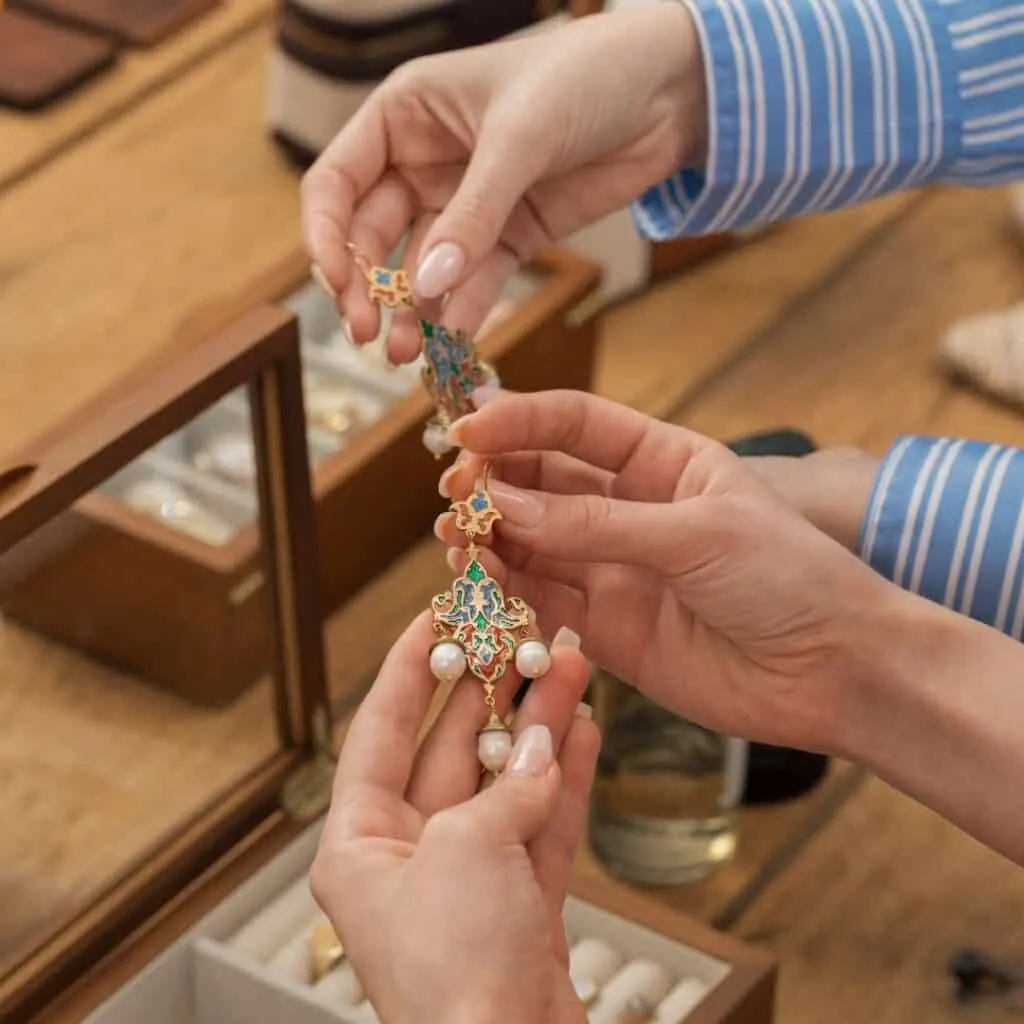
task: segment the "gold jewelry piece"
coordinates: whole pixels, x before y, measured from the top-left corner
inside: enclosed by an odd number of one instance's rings
[[[334,434],[340,438],[345,438],[365,425],[364,411],[360,406],[359,396],[347,388],[323,382],[316,374],[304,374],[305,402],[308,422],[312,425]]]
[[[424,386],[435,404],[436,412],[424,433],[424,445],[438,459],[453,447],[447,437],[448,428],[458,419],[474,411],[470,396],[478,387],[499,382],[494,369],[480,359],[472,342],[463,331],[449,332],[446,328],[421,320],[423,366],[421,376]]]
[[[481,562],[477,539],[488,536],[501,515],[494,505],[486,488],[487,471],[466,501],[453,502],[451,506],[459,528],[467,537],[469,562],[462,575],[453,582],[451,590],[435,596],[431,603],[434,631],[439,638],[430,652],[430,669],[439,681],[451,684],[460,679],[467,670],[483,684],[485,704],[491,714],[478,737],[478,755],[485,770],[497,773],[503,769],[511,750],[511,734],[508,724],[497,712],[494,690],[510,662],[524,678],[537,679],[550,668],[550,654],[546,645],[534,634],[531,609],[518,597],[506,597],[498,581],[489,575]]]
[[[577,996],[584,1008],[589,1008],[595,1003],[600,993],[600,988],[591,978],[579,978],[571,977],[571,981]]]
[[[453,447],[447,436],[448,428],[458,419],[474,410],[469,396],[479,387],[499,382],[494,369],[478,358],[474,344],[463,331],[451,332],[446,328],[420,319],[423,364],[421,379],[435,406],[435,414],[426,427],[423,436],[424,445],[438,460]],[[414,306],[414,297],[407,271],[376,266],[352,243],[346,245],[367,283],[369,301],[378,305],[381,312],[380,336],[385,336],[390,329],[391,315],[396,308]]]
[[[341,963],[345,955],[343,946],[329,921],[322,919],[314,927],[310,936],[311,974],[313,982],[317,982]]]
[[[210,546],[220,546],[228,543],[234,535],[234,530],[229,523],[194,500],[178,484],[155,477],[138,481],[124,495],[124,502],[135,511],[165,523],[172,528]]]
[[[356,265],[367,281],[369,301],[390,309],[413,306],[413,293],[407,270],[399,268],[391,268],[374,265],[362,251],[352,243],[346,243]]]
[[[635,995],[630,998],[616,1020],[616,1024],[648,1024],[654,1019],[655,1007],[648,999],[640,995]]]

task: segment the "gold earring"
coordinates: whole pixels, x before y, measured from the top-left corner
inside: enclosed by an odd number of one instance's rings
[[[487,472],[466,500],[451,503],[458,529],[467,537],[469,562],[461,575],[453,582],[451,590],[432,598],[433,627],[438,638],[430,652],[430,670],[440,682],[454,683],[468,671],[483,684],[485,704],[491,714],[478,737],[478,756],[484,769],[496,774],[504,768],[512,748],[509,723],[498,714],[494,690],[511,662],[523,678],[536,679],[548,672],[551,659],[547,646],[533,631],[531,610],[521,598],[506,597],[499,583],[484,569],[476,540],[488,536],[501,516],[487,492]]]
[[[367,282],[369,301],[390,309],[413,306],[413,293],[407,270],[400,268],[391,268],[374,265],[364,253],[350,241],[347,246],[357,267]]]
[[[422,340],[423,366],[420,377],[437,410],[424,431],[424,445],[437,459],[454,447],[448,439],[448,428],[458,419],[474,411],[470,394],[480,386],[498,384],[497,374],[491,367],[480,359],[472,341],[462,331],[450,332],[444,327],[421,320],[420,325]]]
[[[329,921],[321,918],[314,927],[310,935],[310,954],[312,979],[314,983],[318,981],[340,964],[345,955],[343,946]]]

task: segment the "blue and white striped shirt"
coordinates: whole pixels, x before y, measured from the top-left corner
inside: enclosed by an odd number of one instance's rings
[[[696,19],[706,65],[709,103],[709,149],[704,170],[684,169],[648,192],[633,207],[642,234],[657,240],[742,228],[846,206],[893,191],[938,181],[980,185],[996,184],[1024,176],[1024,3],[1019,0],[684,0]]]
[[[647,237],[662,239],[736,229],[845,206],[889,192],[937,181],[986,186],[1024,177],[1024,0],[685,0],[697,21],[706,65],[709,102],[709,153],[703,171],[683,170],[644,195],[633,207],[638,227]],[[1024,635],[1024,451],[976,442],[908,437],[900,439],[882,462],[862,531],[861,554],[875,569],[898,584],[1023,639]]]
[[[899,585],[995,627],[1019,639],[1024,639],[1024,450],[974,441],[905,437],[898,440],[885,457],[877,474],[860,538],[861,555],[876,570]]]

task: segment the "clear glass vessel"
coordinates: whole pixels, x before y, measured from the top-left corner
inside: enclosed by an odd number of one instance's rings
[[[602,750],[590,810],[589,839],[596,857],[614,874],[634,884],[657,886],[677,885],[701,880],[732,858],[739,842],[737,809],[743,796],[747,762],[747,742],[721,736],[667,712],[613,676],[598,672],[591,688],[596,720],[602,729]]]

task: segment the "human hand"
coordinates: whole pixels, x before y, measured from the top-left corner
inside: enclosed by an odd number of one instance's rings
[[[861,528],[878,468],[878,460],[862,451],[851,447],[838,447],[818,451],[798,458],[779,456],[746,457],[744,461],[773,491],[817,527],[854,553],[858,551]]]
[[[869,627],[896,590],[790,507],[737,456],[718,443],[594,396],[565,391],[526,395],[498,394],[451,430],[466,452],[444,480],[453,499],[467,494],[483,460],[492,461],[491,495],[505,518],[497,524],[490,569],[537,610],[540,624],[564,622],[582,636],[587,655],[670,709],[718,731],[777,744],[843,753],[848,709]],[[436,526],[443,539],[457,547],[460,536],[446,514]],[[465,563],[461,552],[453,556],[457,569]]]
[[[411,227],[404,258],[421,301],[449,297],[438,314],[445,325],[475,333],[517,266],[543,246],[621,207],[678,168],[703,162],[707,119],[703,64],[694,21],[682,4],[657,4],[648,9],[596,15],[527,37],[419,59],[404,65],[374,92],[307,173],[302,192],[304,237],[310,258],[343,310],[352,339],[362,343],[375,337],[380,320],[344,247],[350,241],[380,265]],[[389,356],[396,362],[410,361],[420,350],[414,317],[397,311],[389,337]]]
[[[427,667],[433,636],[430,614],[423,614],[397,641],[352,723],[341,754],[331,808],[310,878],[314,896],[331,920],[381,1020],[391,1024],[428,1021],[474,1024],[585,1024],[585,1013],[570,984],[562,913],[573,855],[581,835],[600,741],[595,725],[578,708],[590,671],[572,634],[561,633],[552,644],[552,669],[531,687],[516,716],[515,743],[506,773],[481,791],[475,739],[487,716],[480,687],[468,679],[459,683],[417,751],[416,745],[438,684]],[[502,678],[495,693],[501,714],[508,708],[519,681],[511,671]]]

